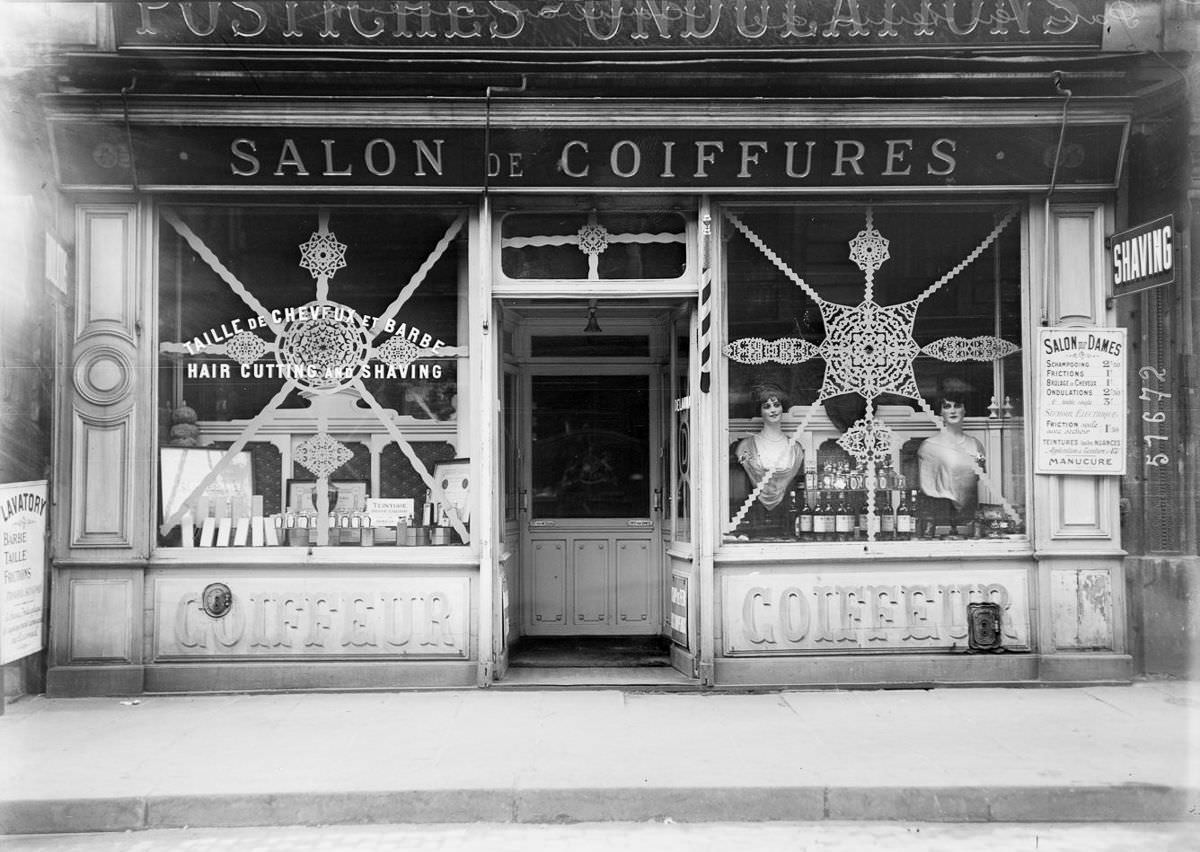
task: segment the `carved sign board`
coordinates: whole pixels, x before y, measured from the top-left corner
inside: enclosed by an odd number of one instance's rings
[[[468,659],[471,619],[468,577],[374,577],[270,578],[247,576],[240,570],[224,577],[158,577],[155,581],[155,658],[161,660],[185,658],[358,658],[362,657]],[[202,593],[212,580],[223,580],[232,592],[232,605],[225,615],[217,619],[205,614]]]
[[[478,191],[486,184],[494,190],[559,189],[574,191],[648,188],[701,191],[874,189],[991,187],[1034,190],[1048,185],[1059,140],[1059,124],[933,124],[916,126],[814,127],[797,120],[793,126],[602,127],[598,126],[491,127],[484,157],[484,127],[344,127],[196,125],[133,125],[129,132],[119,123],[51,119],[53,146],[61,186],[72,189],[131,187],[135,170],[140,188],[249,189],[267,187],[294,189],[370,188],[379,190]],[[1064,187],[1115,187],[1128,122],[1114,120],[1098,124],[1073,123],[1066,131],[1057,183]]]
[[[123,49],[187,48],[211,51],[301,50],[316,53],[347,51],[493,53],[525,52],[542,53],[703,54],[764,51],[798,53],[826,50],[921,49],[1101,46],[1104,24],[1126,21],[1122,6],[1107,9],[1104,0],[862,0],[847,3],[836,0],[525,0],[428,0],[404,3],[381,0],[243,0],[239,2],[126,2],[113,4],[118,44]]]
[[[1037,415],[1039,425],[1036,452],[1035,472],[1042,474],[1124,475],[1126,467],[1126,330],[1121,328],[1039,328],[1036,351],[1038,400]]]
[[[48,510],[46,480],[0,484],[0,578],[0,666],[38,652],[43,648],[43,622],[46,566],[45,553],[45,539]]]
[[[1030,648],[1030,627],[1026,571],[1019,569],[988,570],[856,572],[760,572],[747,574],[727,573],[723,577],[722,612],[723,654],[737,656],[813,652],[965,650],[968,643],[967,604],[992,601],[1001,605],[1002,647],[1021,651]]]

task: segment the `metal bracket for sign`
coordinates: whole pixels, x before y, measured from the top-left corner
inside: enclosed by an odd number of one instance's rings
[[[631,519],[627,521],[627,527],[642,528],[653,528],[653,521],[646,519]]]
[[[541,520],[532,520],[528,523],[530,528],[547,528],[556,526],[557,522],[553,520],[547,520],[543,519]]]
[[[1119,293],[1112,293],[1106,296],[1106,309],[1112,309],[1117,298],[1144,293],[1166,286],[1175,282],[1172,280],[1150,285],[1146,287]]]

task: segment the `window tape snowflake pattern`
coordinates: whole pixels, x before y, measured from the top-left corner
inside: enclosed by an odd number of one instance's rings
[[[798,364],[815,357],[818,352],[817,348],[807,341],[795,338],[784,338],[773,341],[769,341],[763,338],[741,338],[726,345],[725,352],[728,357],[739,362],[749,364],[760,364],[770,362],[785,364]]]
[[[321,396],[349,389],[356,391],[435,497],[444,494],[390,414],[386,412],[361,380],[361,369],[373,355],[388,364],[418,357],[402,343],[389,341],[375,350],[372,345],[459,236],[466,222],[466,214],[457,215],[427,257],[368,331],[361,316],[353,309],[328,299],[329,277],[345,265],[345,246],[337,241],[328,229],[329,212],[322,208],[318,213],[319,229],[302,248],[301,265],[317,279],[315,300],[299,309],[285,322],[274,321],[268,310],[173,210],[165,208],[161,215],[209,268],[251,309],[276,336],[272,343],[259,342],[267,352],[272,346],[287,380],[261,411],[248,422],[224,454],[160,528],[164,535],[178,525],[188,505],[216,479],[259,431],[275,417],[277,412],[296,388]],[[298,448],[297,460],[321,479],[345,463],[349,450],[323,432]],[[225,353],[236,360],[249,357],[257,345],[246,338],[232,346],[222,346]],[[449,518],[464,545],[471,543],[470,533],[456,515]],[[318,520],[318,543],[327,543],[327,520]],[[181,344],[161,342],[162,351],[179,351]]]
[[[862,230],[850,241],[850,259],[861,270],[870,274],[879,270],[890,257],[889,247],[890,243],[871,223]]]
[[[609,245],[609,231],[603,225],[590,223],[581,226],[577,233],[580,251],[589,256],[595,256],[605,252]]]
[[[332,232],[319,231],[313,233],[307,242],[299,246],[301,253],[300,266],[310,272],[314,280],[320,277],[332,277],[339,270],[346,266],[345,255],[348,246],[339,242]]]
[[[923,353],[947,362],[959,362],[971,360],[984,361],[998,360],[1019,351],[1019,347],[1006,340],[991,336],[979,336],[972,338],[953,336],[929,343],[921,349]]]
[[[293,460],[319,478],[327,477],[353,458],[353,452],[343,444],[325,433],[320,433],[298,445],[293,452]]]
[[[947,338],[922,347],[913,339],[913,326],[921,304],[975,261],[999,236],[1017,214],[1016,208],[1009,210],[982,241],[956,265],[913,300],[895,305],[881,305],[874,301],[873,284],[874,274],[890,256],[889,243],[873,225],[873,209],[867,208],[865,227],[850,242],[850,258],[864,273],[864,300],[854,307],[825,300],[731,210],[724,210],[725,217],[778,269],[817,303],[824,321],[826,338],[816,347],[801,339],[782,339],[770,343],[762,338],[745,338],[733,341],[725,347],[726,356],[741,363],[756,364],[766,363],[795,364],[809,358],[794,359],[806,353],[823,358],[827,367],[817,398],[791,436],[793,443],[802,434],[809,420],[825,400],[845,394],[857,394],[867,401],[866,424],[873,423],[875,398],[887,392],[913,399],[941,430],[942,426],[916,385],[913,363],[918,354],[953,356],[945,360],[997,360],[1020,349],[1013,344],[995,337]],[[775,470],[768,470],[731,520],[726,532],[735,531]],[[874,475],[873,437],[863,435],[860,452],[865,452],[870,471]],[[874,512],[874,491],[868,492],[868,511]],[[1007,513],[1016,518],[1016,511],[1001,499]],[[793,347],[784,347],[785,340],[796,340]],[[860,439],[857,435],[848,440],[853,447]],[[976,476],[983,476],[982,468],[976,465]]]
[[[887,424],[876,420],[863,418],[855,422],[836,442],[840,446],[861,466],[872,465],[878,460],[886,458],[891,454],[893,432]]]
[[[369,353],[369,340],[361,318],[354,310],[333,302],[313,301],[296,312],[296,318],[287,324],[279,340],[277,358],[286,371],[303,389],[326,391],[348,387],[354,382]]]
[[[919,397],[912,362],[921,349],[911,336],[917,308],[915,301],[884,307],[870,300],[853,307],[823,301],[819,304],[827,334],[817,351],[826,363],[824,381],[818,397],[821,401],[846,393],[855,393],[870,401],[885,392],[913,398]]]
[[[225,354],[243,366],[247,366],[256,362],[265,354],[269,347],[261,338],[250,332],[240,332],[226,342]]]
[[[414,344],[400,336],[394,336],[376,350],[376,357],[382,362],[393,368],[402,369],[410,365],[420,354],[419,348]]]

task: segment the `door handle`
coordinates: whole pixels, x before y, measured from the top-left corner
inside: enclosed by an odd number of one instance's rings
[[[661,514],[663,506],[662,503],[662,496],[663,494],[662,489],[654,489],[653,494],[653,508],[655,512]]]
[[[528,493],[527,489],[518,489],[518,512],[528,512]]]

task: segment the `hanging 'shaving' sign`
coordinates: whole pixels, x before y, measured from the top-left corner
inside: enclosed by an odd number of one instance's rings
[[[113,4],[119,45],[124,48],[278,49],[424,51],[641,52],[720,51],[922,47],[950,48],[1027,45],[1100,47],[1104,24],[1135,22],[1132,4],[1097,0],[613,0],[451,0],[335,2],[331,0],[241,0],[237,2],[146,2]]]
[[[1127,295],[1174,282],[1174,217],[1169,215],[1111,236],[1108,241],[1111,252],[1113,275],[1113,296]]]

